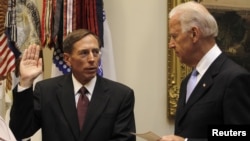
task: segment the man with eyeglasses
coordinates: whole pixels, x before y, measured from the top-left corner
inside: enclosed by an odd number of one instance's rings
[[[97,74],[99,60],[101,55],[100,48],[100,42],[98,36],[85,29],[79,29],[69,34],[65,39],[63,43],[64,60],[71,69],[71,73],[37,82],[33,92],[32,86],[33,81],[38,75],[42,73],[42,60],[39,56],[40,48],[38,45],[31,45],[25,50],[20,63],[20,81],[13,91],[13,104],[10,117],[10,126],[17,139],[28,138],[41,128],[43,141],[109,141],[113,140],[120,141],[136,141],[135,136],[130,134],[130,132],[135,132],[134,105],[134,91],[126,85],[103,78]],[[85,89],[85,94],[88,100],[87,111],[83,125],[79,127],[77,111],[77,104],[80,96],[79,91],[83,86]]]

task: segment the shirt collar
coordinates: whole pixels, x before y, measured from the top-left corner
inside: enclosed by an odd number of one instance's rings
[[[88,91],[91,96],[93,93],[94,88],[97,78],[96,76],[93,78],[86,84],[84,86]],[[81,87],[82,87],[82,84],[78,81],[76,79],[72,73],[72,78],[74,89],[74,94],[76,95]]]
[[[196,68],[199,73],[199,74],[203,75],[209,67],[213,62],[222,52],[216,43],[202,58],[197,65]]]

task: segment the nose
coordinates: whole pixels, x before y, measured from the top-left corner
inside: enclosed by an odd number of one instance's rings
[[[88,55],[89,56],[87,56],[89,61],[93,61],[95,57],[94,56],[93,52],[90,51]]]
[[[174,48],[175,46],[175,42],[173,38],[171,37],[169,41],[168,46],[170,48]]]
[[[174,43],[170,43],[172,42],[168,43],[168,47],[170,48],[174,48],[175,47]]]

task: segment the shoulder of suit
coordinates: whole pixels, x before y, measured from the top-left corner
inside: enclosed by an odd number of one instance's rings
[[[122,83],[117,81],[112,80],[107,78],[102,77],[98,77],[100,78],[100,82],[101,80],[104,84],[105,83],[110,86],[115,87],[125,88],[132,89],[130,87],[125,84]]]

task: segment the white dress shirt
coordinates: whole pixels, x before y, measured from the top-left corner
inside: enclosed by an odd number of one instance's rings
[[[90,102],[91,100],[94,89],[97,78],[96,75],[94,78],[89,81],[91,82],[89,82],[83,86],[87,89],[88,93],[86,93],[86,95],[88,98]],[[82,84],[76,80],[76,79],[72,73],[72,78],[73,82],[74,90],[76,105],[77,107],[78,98],[79,100],[80,93],[78,93],[79,90],[82,86]]]
[[[197,84],[201,78],[205,73],[209,67],[214,61],[222,52],[218,46],[217,45],[216,43],[203,57],[199,62],[196,67],[196,69],[199,73],[199,75],[197,75]]]

